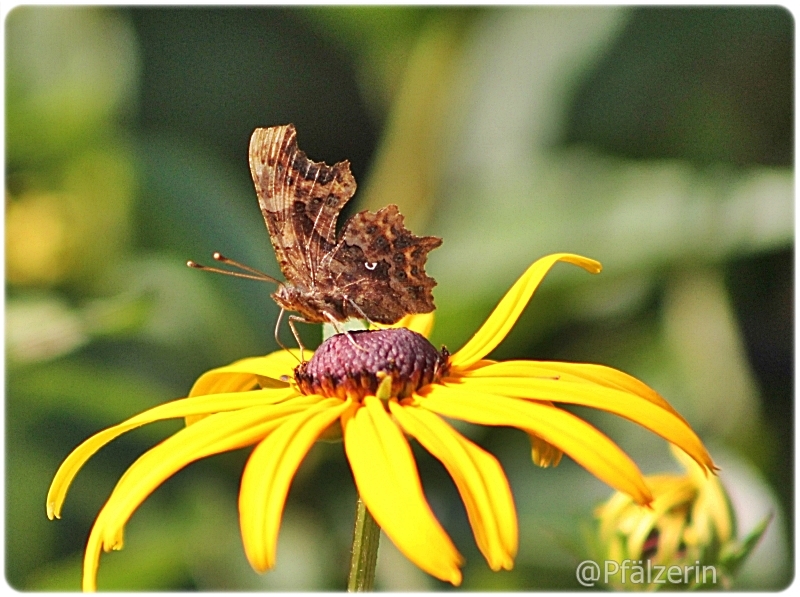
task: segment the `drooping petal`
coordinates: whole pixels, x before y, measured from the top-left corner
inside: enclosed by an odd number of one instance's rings
[[[202,396],[181,399],[163,404],[143,412],[119,424],[101,431],[87,439],[71,452],[61,465],[55,475],[47,496],[47,514],[50,519],[60,518],[61,508],[72,480],[88,459],[99,449],[123,433],[152,422],[172,418],[181,418],[194,415],[228,411],[269,404],[276,404],[298,395],[295,388],[269,389]]]
[[[536,435],[572,457],[575,461],[604,482],[630,495],[640,504],[647,504],[652,497],[637,466],[615,443],[587,422],[565,411],[547,404],[511,398],[483,392],[472,391],[465,387],[456,388],[440,385],[433,385],[421,391],[416,403],[421,407],[445,416],[478,424],[514,427]]]
[[[433,514],[424,496],[412,452],[403,434],[385,411],[382,403],[378,398],[368,396],[364,400],[364,406],[342,419],[345,449],[360,496],[376,521],[401,552],[416,565],[436,578],[458,585],[461,581],[460,566],[463,559]]]
[[[405,407],[392,400],[389,404],[391,412],[404,431],[418,440],[423,447],[441,461],[453,479],[462,497],[477,544],[492,570],[512,569],[518,545],[518,529],[516,512],[509,484],[499,463],[494,456],[486,452],[462,436],[435,414],[415,407]]]
[[[162,483],[191,462],[219,453],[245,447],[260,441],[290,416],[324,400],[319,396],[302,396],[274,405],[259,406],[232,412],[214,414],[193,426],[182,429],[142,455],[128,469],[118,482],[103,509],[107,523],[102,535],[104,544],[109,544],[127,522],[139,505]]]
[[[299,361],[299,350],[289,351],[281,350],[262,357],[256,357],[243,359],[226,366],[207,371],[196,380],[189,394],[190,397],[212,394],[246,391],[258,387],[260,378],[279,380],[286,375],[291,376],[294,368]]]
[[[242,479],[239,498],[240,526],[246,555],[253,568],[259,572],[264,572],[274,565],[280,521],[289,487],[298,467],[308,451],[322,432],[351,407],[351,402],[333,398],[329,398],[290,417],[256,447],[247,462]]]
[[[482,326],[468,342],[451,357],[451,364],[455,369],[468,367],[486,356],[504,339],[515,323],[543,278],[552,266],[559,261],[568,262],[579,266],[592,273],[600,273],[602,266],[598,261],[572,254],[560,253],[547,256],[538,260],[522,275],[501,300],[495,309]]]
[[[445,385],[516,398],[542,400],[586,406],[606,411],[635,422],[681,448],[707,470],[714,470],[715,465],[700,439],[682,417],[676,415],[673,409],[665,409],[660,405],[630,392],[583,381],[569,381],[564,378],[522,377],[496,378],[470,376],[451,380]]]
[[[532,461],[538,466],[543,468],[554,467],[558,466],[564,453],[551,444],[545,441],[533,433],[528,433],[529,439],[531,443]]]

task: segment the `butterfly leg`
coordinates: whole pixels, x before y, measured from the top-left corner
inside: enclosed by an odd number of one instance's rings
[[[303,362],[305,361],[304,356],[304,352],[305,348],[301,341],[298,333],[294,325],[295,322],[312,323],[300,316],[294,315],[290,315],[288,318],[288,324],[296,340],[300,350],[300,361]]]
[[[324,315],[333,326],[337,333],[343,333],[354,347],[359,350],[366,352],[368,352],[366,349],[359,345],[348,331],[348,330],[340,328],[339,323],[329,312],[323,311]]]
[[[274,337],[278,345],[284,350],[296,357],[281,341],[279,337],[279,332],[280,326],[283,316],[285,312],[285,309],[281,308],[277,319],[275,328],[274,333]],[[301,357],[302,355],[302,345],[300,345],[301,349]],[[296,331],[294,334],[296,339],[297,339]],[[290,322],[289,326],[292,326],[291,320]],[[292,327],[293,333],[295,329]],[[298,341],[299,344],[299,338]]]
[[[364,312],[350,297],[345,295],[344,299],[350,303],[355,309],[363,318],[367,323],[367,330],[372,326],[372,322],[369,318]]]

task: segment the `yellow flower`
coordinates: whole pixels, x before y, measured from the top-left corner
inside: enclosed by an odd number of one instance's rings
[[[407,435],[415,439],[445,466],[460,492],[478,546],[492,570],[512,569],[518,543],[516,511],[508,482],[498,460],[454,430],[443,416],[483,425],[510,426],[525,430],[532,439],[534,461],[541,465],[556,464],[564,452],[604,482],[646,505],[653,498],[637,466],[615,443],[588,423],[554,404],[563,403],[590,406],[630,419],[678,446],[706,470],[715,468],[705,447],[683,418],[658,394],[643,383],[619,371],[599,365],[556,362],[518,361],[496,362],[484,359],[508,334],[543,277],[557,261],[566,261],[596,274],[602,268],[598,262],[571,254],[554,254],[536,261],[516,282],[476,334],[456,354],[439,353],[420,333],[430,330],[432,316],[414,316],[400,323],[407,327],[334,336],[321,345],[313,357],[293,371],[297,357],[286,351],[244,360],[205,373],[195,383],[189,396],[151,409],[89,438],[69,455],[56,474],[47,498],[48,517],[59,517],[67,489],[78,470],[100,447],[128,430],[165,418],[186,417],[187,426],[140,457],[122,476],[94,523],[84,557],[83,590],[95,590],[100,550],[121,549],[124,525],[143,500],[166,479],[193,461],[220,452],[256,445],[243,471],[239,499],[240,525],[246,555],[254,569],[262,573],[274,565],[280,520],[291,480],[307,451],[321,435],[340,432],[358,492],[375,520],[403,554],[427,573],[458,586],[463,558],[434,516],[424,496]]]
[[[629,496],[618,492],[596,509],[595,515],[599,523],[594,557],[598,560],[635,563],[651,572],[637,580],[631,569],[623,570],[620,566],[608,579],[608,586],[616,590],[633,589],[641,590],[689,588],[730,588],[731,577],[751,551],[767,527],[769,516],[764,520],[741,542],[736,539],[735,517],[724,488],[716,476],[706,476],[705,471],[683,453],[672,447],[673,454],[686,470],[685,474],[659,474],[645,477],[655,499],[646,509],[632,501]],[[667,583],[667,577],[658,568],[665,570],[673,569],[681,572],[673,575],[679,581]]]

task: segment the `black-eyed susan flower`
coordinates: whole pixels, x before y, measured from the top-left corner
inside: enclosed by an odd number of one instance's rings
[[[400,327],[335,336],[323,343],[310,360],[296,367],[296,357],[285,351],[240,361],[205,373],[195,383],[188,397],[158,406],[89,438],[69,455],[56,474],[47,499],[48,517],[59,517],[66,493],[74,476],[92,454],[120,434],[156,420],[185,417],[188,425],[140,457],[120,479],[93,526],[85,553],[83,589],[94,590],[100,551],[122,548],[124,525],[143,500],[165,480],[192,461],[220,452],[255,445],[243,473],[239,497],[240,526],[246,554],[253,568],[262,573],[274,565],[280,519],[292,478],[308,450],[320,436],[340,433],[360,497],[378,524],[404,555],[429,574],[458,586],[463,559],[426,502],[408,438],[412,438],[443,463],[461,495],[478,546],[492,570],[511,569],[519,542],[515,507],[507,479],[496,458],[451,428],[446,417],[484,425],[516,427],[530,434],[534,459],[539,465],[557,464],[562,452],[639,504],[648,504],[653,498],[638,467],[616,444],[590,424],[556,405],[562,403],[590,406],[630,419],[680,447],[706,471],[714,467],[705,447],[684,419],[657,393],[635,378],[602,365],[535,361],[494,362],[485,358],[508,334],[545,274],[558,261],[570,262],[596,274],[602,268],[598,262],[571,254],[554,254],[536,261],[516,282],[472,339],[453,355],[437,351],[424,337],[432,322],[431,316],[409,317]]]
[[[733,575],[752,550],[767,527],[769,517],[763,521],[742,541],[737,540],[735,516],[724,487],[716,475],[705,475],[705,470],[672,445],[672,453],[685,470],[685,474],[665,473],[647,476],[645,480],[654,497],[647,508],[631,500],[629,495],[618,492],[596,509],[597,535],[590,541],[597,561],[614,562],[618,564],[603,581],[607,586],[616,590],[665,590],[730,587]]]

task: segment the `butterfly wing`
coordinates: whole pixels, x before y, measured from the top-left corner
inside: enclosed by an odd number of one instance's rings
[[[298,149],[295,126],[288,125],[256,129],[251,137],[249,151],[250,167],[259,202],[282,273],[291,285],[309,289],[314,288],[321,275],[320,264],[322,256],[334,248],[336,221],[342,208],[355,192],[356,184],[346,160],[331,166],[309,160],[303,151]]]
[[[388,324],[395,323],[406,314],[431,312],[435,308],[431,290],[436,284],[435,280],[427,275],[424,268],[428,252],[441,245],[441,239],[433,236],[418,237],[405,228],[403,216],[395,205],[390,205],[373,214],[365,210],[355,215],[347,222],[337,245],[323,261],[323,265],[330,274],[334,287],[345,299],[343,306],[347,316],[361,318],[366,315],[372,322]]]
[[[286,307],[301,312],[310,321],[326,321],[325,315],[340,320],[350,317],[367,318],[376,323],[394,323],[407,314],[431,312],[435,308],[431,291],[436,282],[423,271],[428,252],[441,244],[441,239],[434,237],[417,237],[405,228],[402,216],[393,204],[374,213],[362,212],[350,218],[337,241],[336,224],[340,211],[354,194],[356,185],[346,160],[332,166],[312,161],[298,148],[294,125],[255,129],[251,138],[249,154],[251,172],[261,208],[280,267],[289,285],[301,291],[293,295],[293,303]]]

